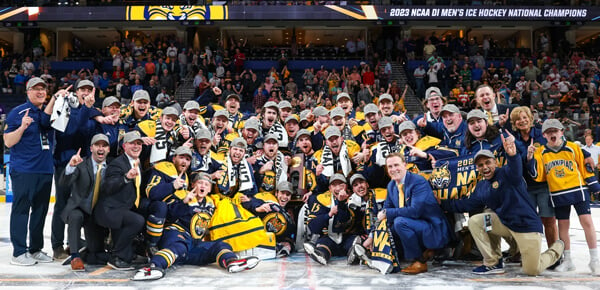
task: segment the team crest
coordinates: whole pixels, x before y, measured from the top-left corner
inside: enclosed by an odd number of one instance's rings
[[[492,184],[492,188],[496,189],[500,186],[499,185],[498,181],[494,181]]]
[[[448,170],[449,163],[447,162],[442,165],[442,166],[434,168],[429,178],[429,181],[433,188],[434,189],[441,189],[446,188],[449,186],[451,179],[451,174],[449,168]]]
[[[193,239],[201,239],[205,236],[208,231],[208,229],[211,218],[210,214],[206,212],[197,212],[192,218],[190,223],[191,229],[190,233],[191,233]]]
[[[561,178],[565,176],[565,172],[564,168],[560,169],[556,169],[555,172],[556,177]]]
[[[265,173],[262,185],[262,188],[266,191],[270,192],[274,190],[275,190],[276,183],[275,178],[276,180],[275,173],[276,172],[270,171],[265,172]]]
[[[227,7],[224,5],[209,5],[205,6],[199,5],[164,5],[160,6],[127,6],[127,20],[164,20],[171,21],[194,20],[223,20],[227,19]]]
[[[282,213],[278,212],[272,212],[268,214],[263,218],[263,222],[265,225],[265,229],[267,232],[271,232],[278,236],[282,234],[286,231],[288,225],[287,221],[285,217]]]

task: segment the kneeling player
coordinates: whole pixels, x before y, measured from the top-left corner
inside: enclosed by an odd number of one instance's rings
[[[166,269],[174,264],[205,265],[216,262],[222,267],[233,273],[253,268],[261,261],[256,257],[238,258],[229,244],[220,241],[210,242],[203,241],[208,229],[208,225],[215,208],[213,201],[207,195],[211,192],[212,182],[210,175],[203,173],[199,173],[194,180],[194,189],[188,194],[184,200],[174,199],[168,206],[168,223],[159,243],[161,249],[152,257],[150,267],[144,267],[135,274],[132,280],[155,280],[164,277]]]

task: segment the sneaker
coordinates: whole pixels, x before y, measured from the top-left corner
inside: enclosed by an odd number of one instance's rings
[[[306,253],[314,260],[319,263],[323,265],[327,265],[327,260],[322,252],[318,249],[316,249],[314,245],[310,243],[305,243],[303,244],[305,252]]]
[[[600,262],[597,260],[591,260],[589,264],[590,270],[591,270],[591,274],[596,276],[600,275]]]
[[[358,235],[354,240],[348,252],[347,257],[347,264],[349,265],[358,264],[359,260],[357,255],[355,251],[355,245],[359,245],[361,241],[361,239]]]
[[[574,271],[576,268],[571,259],[564,259],[562,263],[555,268],[555,271],[559,272],[563,272]]]
[[[63,260],[70,256],[70,255],[62,246],[58,246],[60,247],[53,248],[53,255],[52,257],[56,260]]]
[[[233,273],[241,272],[242,271],[251,269],[257,266],[260,261],[259,257],[251,256],[250,257],[242,258],[235,260],[229,261],[227,264],[227,268],[228,272]]]
[[[497,274],[501,274],[505,273],[502,260],[499,260],[497,264],[493,266],[488,266],[482,265],[472,270],[474,274],[482,275]]]
[[[165,274],[165,272],[163,269],[155,267],[145,267],[140,269],[139,269],[131,279],[131,280],[135,281],[156,280],[163,278]]]
[[[111,257],[107,263],[107,265],[108,265],[114,269],[117,270],[121,271],[125,271],[134,270],[130,263],[126,262],[118,257]]]
[[[79,272],[85,271],[85,267],[83,262],[81,258],[79,257],[75,257],[77,258],[73,258],[70,263],[72,271]]]
[[[37,264],[38,261],[32,258],[30,254],[27,252],[25,253],[20,255],[16,257],[12,257],[10,264],[14,265],[23,266],[31,266]]]
[[[504,262],[508,264],[521,264],[522,262],[522,260],[520,252],[514,255],[510,255],[504,258]]]
[[[37,251],[39,252],[33,253],[32,252],[31,257],[40,263],[51,263],[53,260],[53,258],[49,256],[45,253],[41,251]]]

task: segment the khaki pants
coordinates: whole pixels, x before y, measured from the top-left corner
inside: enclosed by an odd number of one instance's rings
[[[501,246],[501,238],[514,239],[521,253],[523,272],[528,275],[537,275],[553,264],[560,256],[553,251],[546,251],[540,254],[542,237],[541,233],[533,232],[521,233],[512,231],[502,223],[500,219],[494,211],[488,211],[472,216],[468,222],[468,227],[476,244],[484,259],[483,264],[487,266],[495,266],[502,257]],[[491,215],[492,229],[489,233],[484,230],[484,221],[485,215]]]

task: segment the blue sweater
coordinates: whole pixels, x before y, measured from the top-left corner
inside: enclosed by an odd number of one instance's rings
[[[538,216],[536,210],[529,200],[526,183],[523,177],[523,166],[521,158],[518,154],[516,155],[507,157],[508,160],[507,165],[497,169],[493,177],[489,180],[482,180],[478,182],[476,188],[469,198],[458,200],[443,200],[441,204],[442,208],[448,211],[455,212],[466,212],[484,207],[484,206],[494,211],[499,217],[502,223],[514,232],[526,233],[527,232],[542,232],[542,225],[541,220]]]

